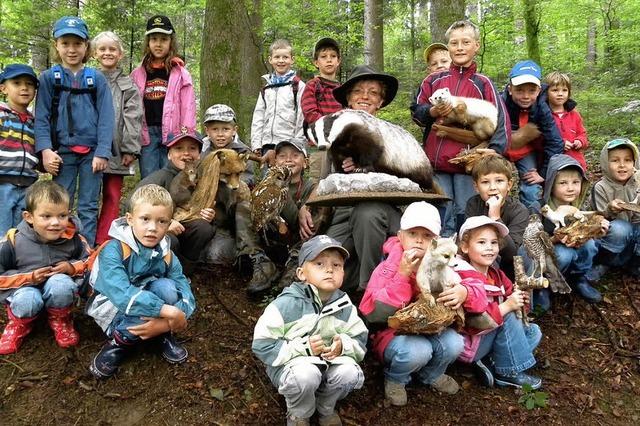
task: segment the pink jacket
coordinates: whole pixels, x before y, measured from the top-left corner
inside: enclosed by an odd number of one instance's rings
[[[174,58],[172,61],[174,65],[170,72],[167,91],[163,106],[162,129],[162,140],[164,145],[167,141],[167,136],[171,133],[175,134],[180,132],[182,127],[186,127],[189,131],[194,131],[196,126],[196,110],[195,95],[191,76],[184,66],[184,63],[178,58]],[[146,69],[141,65],[133,70],[130,77],[134,82],[140,92],[140,96],[144,99],[144,93],[147,77]],[[146,120],[143,114],[142,133],[142,146],[149,145],[150,141]]]
[[[513,285],[507,276],[499,269],[490,266],[487,277],[465,261],[461,259],[455,269],[462,279],[462,283],[468,290],[467,298],[464,304],[466,326],[461,332],[464,338],[465,348],[458,358],[461,361],[469,363],[473,361],[481,340],[481,335],[485,334],[502,325],[504,321],[499,309],[499,304],[507,298],[513,291]],[[492,324],[492,328],[479,329],[469,326],[472,316],[481,316],[487,319],[483,322]]]

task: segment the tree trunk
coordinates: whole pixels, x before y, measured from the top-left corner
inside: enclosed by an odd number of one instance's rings
[[[453,22],[465,19],[465,0],[451,0],[449,1],[431,1],[430,4],[431,8],[430,13],[430,24],[431,42],[445,42],[445,37],[444,36],[446,31]]]
[[[261,0],[244,1],[224,0],[207,0],[202,42],[200,76],[201,98],[200,108],[203,113],[211,104],[222,103],[230,106],[236,111],[241,138],[248,142],[251,120],[254,106],[261,87],[260,75],[262,70],[261,53],[261,44],[257,35],[261,26]]]
[[[587,36],[587,50],[586,59],[588,70],[594,71],[597,60],[597,32],[595,20],[591,16],[588,21]]]
[[[608,67],[621,63],[616,38],[616,31],[620,29],[620,19],[617,14],[618,2],[615,0],[606,0],[601,3],[601,10],[603,15],[604,27],[604,63],[606,63]]]
[[[364,5],[364,55],[365,63],[370,66],[379,71],[384,71],[383,40],[383,0],[365,0]]]
[[[538,0],[522,0],[524,9],[525,30],[527,47],[528,57],[540,65],[540,52],[538,36],[539,34],[540,14],[538,6]]]

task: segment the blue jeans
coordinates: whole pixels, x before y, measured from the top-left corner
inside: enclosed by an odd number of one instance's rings
[[[482,336],[474,361],[480,360],[489,354],[494,364],[495,371],[498,375],[505,376],[513,376],[534,366],[536,362],[533,353],[541,340],[542,334],[537,324],[531,324],[525,328],[521,320],[517,318],[515,312],[510,312],[504,318],[503,325]]]
[[[390,342],[384,352],[385,378],[391,381],[407,385],[410,381],[412,373],[417,373],[419,380],[426,385],[430,385],[445,372],[448,365],[455,361],[464,348],[464,338],[452,329],[448,328],[438,335],[421,336],[407,335],[397,335]]]
[[[103,172],[95,173],[92,170],[92,163],[94,155],[93,151],[85,155],[76,154],[70,151],[65,147],[60,147],[59,154],[63,161],[59,174],[52,179],[65,188],[69,194],[70,200],[70,208],[73,209],[74,199],[76,191],[76,186],[78,186],[78,202],[76,211],[82,226],[81,233],[86,239],[89,245],[93,248],[95,241],[98,212],[98,202],[102,181]]]
[[[9,229],[17,226],[22,219],[22,212],[25,208],[25,194],[27,188],[14,185],[10,183],[2,183],[0,186],[0,200],[2,200],[2,205],[0,208],[0,236],[4,236]]]
[[[440,214],[442,226],[441,236],[445,237],[449,237],[458,231],[465,219],[465,211],[468,200],[477,193],[475,192],[472,176],[464,174],[436,173],[435,180],[445,193],[453,201],[441,204],[438,208]]]
[[[37,315],[44,307],[49,308],[64,308],[71,305],[77,292],[77,285],[73,279],[67,275],[63,274],[55,274],[46,281],[41,289],[37,287],[21,287],[15,290],[11,296],[7,299],[9,306],[14,315],[19,318],[31,318]]]
[[[107,336],[112,337],[114,332],[118,332],[120,338],[127,343],[136,343],[142,339],[129,332],[127,328],[145,323],[146,321],[137,316],[127,315],[119,311],[114,318],[107,330]],[[167,278],[159,278],[146,286],[145,290],[153,293],[169,305],[173,305],[178,302],[178,292],[174,281]]]
[[[139,162],[141,178],[143,179],[154,172],[165,167],[169,161],[167,156],[168,150],[162,142],[162,130],[161,126],[149,126],[148,129],[150,144],[142,147]]]
[[[600,240],[600,248],[608,251],[616,255],[612,262],[606,266],[616,267],[622,266],[628,262],[632,256],[640,256],[640,224],[633,224],[625,220],[616,219],[610,222],[610,227],[605,237]]]
[[[594,239],[588,241],[580,247],[576,248],[572,248],[568,247],[563,244],[554,244],[554,250],[556,255],[558,267],[565,277],[571,274],[579,276],[583,276],[591,270],[594,258],[598,251],[598,247]]]
[[[534,152],[515,162],[515,165],[519,175],[520,180],[519,185],[519,196],[520,200],[527,208],[536,212],[539,212],[541,208],[542,193],[543,189],[540,184],[530,184],[525,182],[522,177],[525,173],[531,170],[538,170],[537,159],[537,153]]]

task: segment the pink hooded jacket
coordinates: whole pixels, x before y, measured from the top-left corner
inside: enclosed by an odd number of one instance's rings
[[[196,126],[196,110],[195,95],[191,76],[184,66],[184,62],[178,58],[173,58],[172,62],[173,66],[170,72],[167,91],[163,106],[162,123],[162,141],[165,145],[167,141],[167,136],[171,133],[175,134],[180,132],[182,127],[186,127],[189,131],[194,131]],[[130,76],[139,90],[140,95],[144,100],[144,93],[147,77],[146,69],[141,65],[133,70]],[[142,133],[142,146],[149,145],[150,141],[146,120],[143,114]]]

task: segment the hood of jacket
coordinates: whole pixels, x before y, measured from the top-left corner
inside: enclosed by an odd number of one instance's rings
[[[632,151],[634,159],[634,167],[636,170],[640,170],[640,154],[638,149],[634,143],[628,139],[624,138],[615,139],[606,143],[601,150],[600,155],[600,166],[603,174],[603,178],[609,183],[615,186],[616,185],[623,186],[627,183],[622,184],[614,179],[608,162],[608,157],[610,149],[612,149],[612,145],[616,148],[623,147],[627,147]]]
[[[543,204],[549,204],[554,210],[557,206],[553,201],[551,196],[553,185],[559,171],[569,167],[575,168],[581,172],[582,182],[580,194],[576,200],[571,204],[575,207],[580,208],[586,197],[589,187],[589,182],[586,176],[586,173],[577,160],[572,157],[565,154],[556,154],[550,159],[545,179],[543,198]]]

